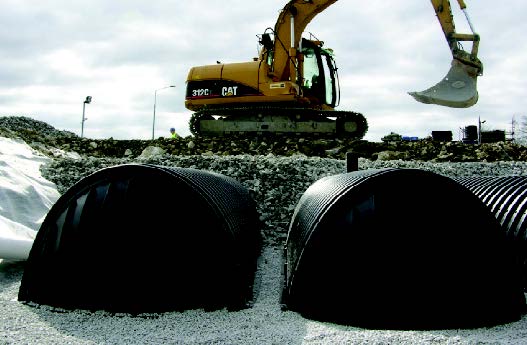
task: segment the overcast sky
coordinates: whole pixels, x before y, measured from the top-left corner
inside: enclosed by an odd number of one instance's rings
[[[44,121],[58,129],[69,130],[80,135],[83,105],[86,96],[93,96],[92,103],[86,105],[84,136],[92,138],[150,139],[152,135],[154,96],[157,89],[155,137],[168,136],[170,127],[174,127],[181,136],[189,135],[188,122],[191,112],[184,107],[185,82],[188,70],[197,65],[248,61],[257,56],[258,46],[256,35],[273,26],[287,0],[270,0],[253,2],[238,0],[207,1],[75,0],[1,0],[0,5],[1,28],[0,33],[0,116],[23,115]],[[468,12],[476,30],[481,36],[479,56],[484,65],[484,75],[478,79],[479,101],[475,106],[462,110],[418,103],[407,92],[424,90],[440,81],[450,68],[451,55],[429,0],[413,0],[390,2],[383,0],[358,1],[340,0],[316,17],[307,29],[335,51],[341,86],[341,103],[338,109],[360,112],[367,118],[370,128],[365,139],[376,141],[392,131],[404,135],[426,137],[434,130],[451,130],[457,140],[460,127],[478,124],[478,117],[485,121],[484,128],[510,130],[513,117],[520,123],[522,117],[527,115],[527,44],[525,40],[527,4],[524,0],[501,2],[466,0]],[[470,33],[465,17],[453,0],[457,32]],[[472,44],[464,43],[465,49],[470,50]],[[161,89],[171,84],[177,87]]]

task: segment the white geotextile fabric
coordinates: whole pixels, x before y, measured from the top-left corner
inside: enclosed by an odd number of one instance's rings
[[[0,137],[0,259],[18,259],[23,260],[27,258],[37,232],[51,206],[56,202],[60,195],[55,185],[41,176],[40,167],[50,159],[38,153],[24,142],[7,138]]]

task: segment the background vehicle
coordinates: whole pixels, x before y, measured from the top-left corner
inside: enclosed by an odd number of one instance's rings
[[[190,130],[194,135],[206,135],[211,136],[228,134],[257,133],[308,135],[314,134],[335,137],[362,138],[369,127],[364,116],[357,112],[335,110],[339,103],[340,95],[337,68],[332,49],[324,47],[324,42],[311,35],[308,39],[302,37],[304,30],[314,17],[336,2],[336,0],[291,0],[281,11],[274,28],[267,28],[259,38],[261,49],[259,57],[249,62],[192,67],[188,74],[185,106],[194,112],[189,122]],[[451,107],[469,107],[477,102],[476,78],[482,72],[482,64],[477,58],[478,35],[456,34],[449,1],[431,0],[454,58],[451,69],[444,80],[428,90],[410,93],[416,100],[426,103],[433,103]],[[465,40],[476,42],[471,53],[465,52],[458,43]],[[462,0],[458,0],[461,9],[467,8]]]

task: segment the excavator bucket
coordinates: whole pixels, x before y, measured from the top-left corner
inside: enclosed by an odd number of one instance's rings
[[[467,108],[477,103],[478,99],[477,84],[477,79],[478,73],[476,68],[462,63],[459,60],[453,59],[450,70],[442,80],[434,86],[421,92],[409,92],[418,102],[429,104],[435,104],[455,108]]]

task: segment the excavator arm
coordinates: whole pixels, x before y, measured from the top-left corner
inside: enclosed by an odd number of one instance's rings
[[[483,65],[477,57],[480,37],[475,31],[469,17],[464,0],[457,0],[459,6],[464,13],[471,29],[472,34],[463,34],[456,31],[450,0],[430,0],[446,39],[453,58],[449,72],[438,84],[424,91],[408,93],[419,102],[457,108],[465,108],[473,105],[478,101],[477,82],[477,77],[483,74]],[[291,0],[281,11],[273,31],[274,41],[267,37],[262,41],[265,48],[264,54],[272,54],[272,61],[269,76],[278,81],[290,80],[296,82],[299,72],[297,58],[301,43],[301,36],[304,30],[314,17],[336,2],[338,0]],[[472,41],[472,51],[466,52],[460,43],[464,41]]]
[[[419,92],[409,92],[419,102],[458,108],[465,108],[473,105],[478,101],[477,82],[477,77],[483,74],[483,64],[477,57],[480,38],[476,32],[469,17],[464,0],[457,0],[459,6],[464,13],[471,29],[472,34],[462,34],[456,32],[451,6],[449,0],[431,0],[431,2],[443,31],[453,58],[450,70],[444,78],[436,85],[426,90]],[[464,50],[459,42],[464,41],[472,41],[472,48],[470,53]]]
[[[476,33],[468,14],[464,0],[456,0],[466,17],[472,32],[472,34],[461,34],[456,32],[454,21],[449,1],[441,0],[431,0],[433,6],[451,51],[454,58],[467,65],[474,67],[477,75],[481,75],[483,67],[477,56],[480,38]],[[460,41],[472,41],[473,43],[471,53],[469,53],[460,48]]]

